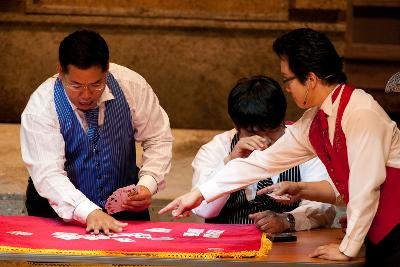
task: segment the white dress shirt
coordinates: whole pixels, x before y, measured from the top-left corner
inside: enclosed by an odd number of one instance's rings
[[[230,154],[231,150],[230,146],[234,135],[237,133],[236,129],[231,130],[217,135],[209,142],[201,147],[192,163],[192,166],[194,171],[192,183],[192,187],[196,188],[208,181],[225,166],[224,162],[224,158]],[[307,230],[323,226],[330,226],[334,220],[336,212],[333,205],[312,201],[302,200],[299,207],[290,212],[295,218],[295,227],[296,231]],[[299,165],[301,181],[310,182],[330,179],[328,174],[323,164],[317,157]],[[203,201],[200,206],[193,210],[194,213],[204,218],[212,218],[217,217],[229,198],[229,193],[209,203]],[[257,182],[252,185],[246,187],[246,191],[251,191],[245,195],[251,195],[254,199]],[[278,183],[279,175],[276,175],[271,178],[274,183]]]
[[[386,166],[400,168],[400,140],[399,130],[396,125],[373,98],[362,90],[356,89],[353,93],[343,115],[341,123],[346,139],[350,172],[349,177],[349,202],[347,206],[347,227],[346,234],[339,248],[345,255],[352,257],[357,255],[371,224],[378,206],[380,193],[379,188],[386,178]],[[309,127],[319,107],[315,107],[306,111],[300,120],[293,124],[277,142],[269,148],[263,151],[255,151],[248,158],[232,160],[209,181],[199,186],[201,193],[208,202],[237,189],[274,175],[308,160],[316,156],[314,149],[309,140]],[[331,93],[320,106],[328,116],[329,137],[332,144],[334,129],[340,97],[332,104]]]
[[[26,107],[21,116],[21,148],[23,160],[34,183],[36,189],[41,196],[47,198],[60,217],[67,220],[74,219],[84,223],[88,214],[99,207],[93,203],[70,182],[64,169],[65,158],[64,141],[61,131],[54,101],[54,85],[58,75],[54,75],[39,86],[37,90],[32,94]],[[153,194],[165,187],[165,176],[168,172],[171,164],[173,139],[167,114],[160,105],[157,97],[150,86],[142,76],[127,68],[110,62],[109,71],[117,81],[123,92],[130,109],[135,140],[143,146],[143,165],[140,170],[138,184],[147,187]],[[98,102],[99,110],[99,126],[103,126],[106,100],[115,99],[107,85]],[[70,102],[73,109],[84,130],[89,130],[83,113]],[[54,200],[57,200],[58,206],[54,205]]]

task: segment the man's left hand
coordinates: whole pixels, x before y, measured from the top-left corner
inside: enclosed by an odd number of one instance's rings
[[[138,185],[139,189],[138,194],[131,196],[126,200],[123,203],[122,207],[127,210],[135,212],[139,212],[144,210],[148,208],[150,206],[152,199],[152,195],[148,188],[144,186]]]
[[[319,246],[314,252],[309,255],[311,257],[315,257],[328,260],[343,261],[347,261],[352,259],[341,252],[340,252],[339,248],[339,244],[331,244],[327,245]]]

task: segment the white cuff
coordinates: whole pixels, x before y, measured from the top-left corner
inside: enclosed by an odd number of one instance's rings
[[[137,185],[146,186],[144,187],[148,188],[152,195],[153,195],[157,192],[158,186],[156,181],[154,177],[146,174],[146,175],[141,176]]]
[[[351,239],[346,235],[345,235],[339,247],[339,250],[347,256],[350,257],[356,257],[358,254],[363,244],[363,242],[357,241]]]
[[[86,200],[80,203],[75,209],[73,215],[73,219],[81,223],[86,225],[86,220],[88,215],[93,211],[97,209],[101,209],[100,210],[102,209],[88,199],[86,199]]]
[[[218,187],[217,183],[213,180],[212,179],[199,186],[198,188],[200,191],[202,195],[207,202],[211,202],[216,199],[223,195],[225,192],[220,190]]]

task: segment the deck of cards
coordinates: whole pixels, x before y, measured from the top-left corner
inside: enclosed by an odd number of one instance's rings
[[[123,203],[130,197],[139,193],[139,187],[135,185],[131,185],[118,189],[111,194],[107,200],[106,204],[105,205],[105,210],[106,208],[108,214],[112,214],[125,210],[122,206]]]

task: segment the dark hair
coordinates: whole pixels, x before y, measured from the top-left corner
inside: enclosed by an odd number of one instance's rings
[[[284,94],[279,84],[274,80],[265,76],[253,76],[255,77],[240,79],[230,92],[228,99],[228,112],[232,120],[237,128],[241,128],[253,131],[257,129],[259,130],[276,129],[283,121],[285,116],[287,104]]]
[[[87,69],[93,66],[100,65],[103,71],[107,71],[107,66],[109,62],[109,52],[108,47],[106,42],[101,35],[96,32],[88,30],[79,30],[70,34],[64,38],[59,47],[59,61],[63,72],[67,73],[68,71],[67,65],[71,64],[81,69]]]
[[[342,71],[343,65],[343,60],[338,54],[333,45],[326,35],[308,28],[301,28],[299,29],[293,30],[276,39],[273,44],[273,49],[278,56],[287,60],[289,68],[296,76],[300,82],[304,84],[309,73],[312,72],[319,78],[328,84],[345,83],[347,79],[346,74]]]

